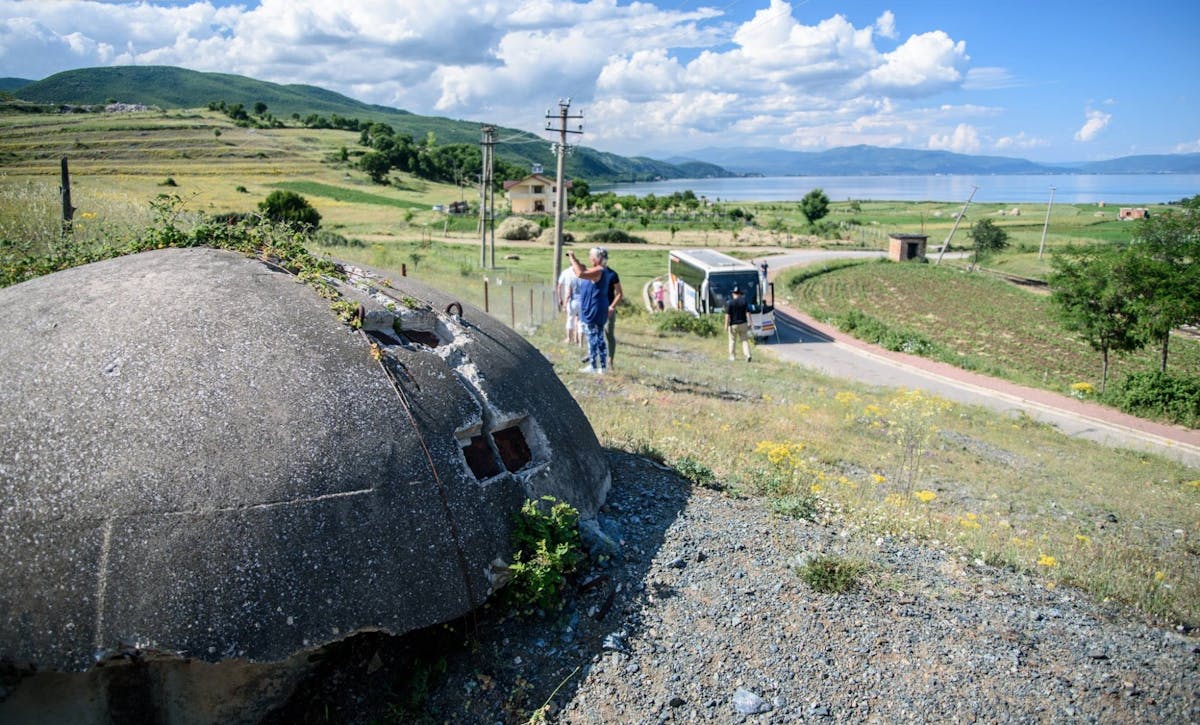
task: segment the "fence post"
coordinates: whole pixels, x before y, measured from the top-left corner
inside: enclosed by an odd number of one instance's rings
[[[534,324],[534,289],[531,287],[529,290],[529,321],[531,326],[535,325]]]
[[[511,284],[509,285],[510,295],[510,326],[515,328],[515,287]]]
[[[485,313],[490,313],[489,304],[489,292],[488,279],[484,276],[483,283],[483,305]]]
[[[61,183],[60,187],[62,211],[62,222],[61,226],[62,234],[64,238],[70,235],[73,230],[73,214],[75,210],[71,203],[70,180],[68,164],[68,157],[61,157]]]

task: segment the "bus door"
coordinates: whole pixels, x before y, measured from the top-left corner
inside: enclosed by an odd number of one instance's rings
[[[766,285],[770,290],[770,302],[768,302],[762,286],[758,286],[755,304],[751,307],[750,320],[750,333],[753,337],[764,340],[777,334],[774,313],[774,291],[773,282]]]

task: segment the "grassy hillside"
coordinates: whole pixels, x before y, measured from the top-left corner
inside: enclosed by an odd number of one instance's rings
[[[441,144],[457,143],[478,144],[481,140],[481,122],[415,115],[402,110],[363,103],[331,91],[309,85],[281,85],[230,74],[200,72],[169,66],[125,66],[70,70],[17,88],[13,95],[24,101],[40,104],[94,106],[115,102],[153,106],[168,111],[203,108],[218,100],[251,108],[258,102],[265,103],[273,117],[287,120],[295,113],[302,118],[314,114],[385,123],[420,140],[432,132]],[[597,181],[621,181],[687,177],[702,169],[705,175],[728,175],[721,168],[709,165],[690,166],[685,170],[654,159],[630,159],[581,147],[567,161],[567,175]],[[498,135],[508,141],[496,146],[497,157],[525,166],[536,162],[553,169],[554,161],[548,140],[518,129],[501,128]],[[540,126],[543,118],[531,112],[530,123]]]

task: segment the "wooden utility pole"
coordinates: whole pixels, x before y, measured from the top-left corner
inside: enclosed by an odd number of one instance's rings
[[[70,182],[68,163],[68,159],[64,156],[61,160],[61,182],[60,189],[61,193],[62,215],[62,236],[66,237],[71,235],[73,230],[73,214],[75,210],[71,203]]]
[[[494,203],[493,180],[493,150],[495,143],[494,135],[495,126],[485,125],[481,128],[483,136],[481,142],[482,150],[482,167],[480,177],[480,215],[479,230],[481,234],[481,268],[487,268],[487,244],[489,220],[492,221],[493,237],[493,267],[494,265],[494,216],[489,213],[489,197]]]
[[[559,110],[557,115],[552,115],[549,108],[546,113],[546,130],[557,130],[560,137],[554,147],[557,157],[556,180],[555,227],[555,243],[552,285],[556,285],[562,270],[563,225],[566,208],[565,195],[565,157],[569,148],[566,140],[568,133],[583,134],[582,123],[578,124],[576,129],[568,129],[568,122],[574,120],[582,121],[582,114],[570,115],[570,98],[558,100]],[[551,119],[557,119],[558,125],[557,129],[552,126]]]
[[[965,215],[967,209],[975,193],[980,188],[974,185],[972,191],[962,209],[957,216],[950,232],[942,246],[935,264],[940,265],[942,258],[949,246],[950,242],[954,235],[961,220]]]
[[[1053,203],[1054,193],[1056,188],[1053,186],[1050,187],[1050,196],[1045,219],[1044,226],[1039,247],[1039,253],[1038,258],[1040,261],[1043,257],[1044,249],[1052,205]]]

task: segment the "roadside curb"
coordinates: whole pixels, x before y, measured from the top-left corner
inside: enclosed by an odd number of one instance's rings
[[[881,361],[913,373],[940,379],[944,382],[972,392],[1019,405],[1061,415],[1069,415],[1112,432],[1185,453],[1194,460],[1200,460],[1200,431],[1141,419],[1113,409],[1082,401],[1051,391],[1031,388],[969,371],[944,363],[901,352],[890,351],[852,337],[832,326],[818,321],[789,305],[777,302],[776,308],[831,339],[838,346],[865,357]]]

